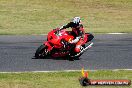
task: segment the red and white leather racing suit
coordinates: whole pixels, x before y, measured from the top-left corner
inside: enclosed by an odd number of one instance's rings
[[[76,44],[75,48],[75,52],[78,52],[76,53],[80,52],[80,49],[83,42],[83,37],[85,33],[84,34],[84,29],[82,24],[80,23],[76,24],[72,22],[68,23],[68,24],[61,27],[60,30],[65,29],[71,27],[72,28],[72,32],[70,33],[74,36],[74,40],[70,41],[70,43],[75,43]]]

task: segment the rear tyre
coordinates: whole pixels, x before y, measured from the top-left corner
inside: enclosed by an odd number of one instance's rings
[[[89,33],[85,33],[87,34],[87,39],[88,37],[87,42],[91,41],[94,37],[93,34]]]
[[[43,58],[47,56],[48,50],[47,52],[47,47],[45,45],[41,45],[36,51],[35,56],[37,58]]]

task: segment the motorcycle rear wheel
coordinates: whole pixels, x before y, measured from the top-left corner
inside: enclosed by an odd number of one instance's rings
[[[45,58],[43,57],[47,56],[48,51],[47,53],[47,47],[45,45],[41,45],[36,51],[35,56],[37,58]]]

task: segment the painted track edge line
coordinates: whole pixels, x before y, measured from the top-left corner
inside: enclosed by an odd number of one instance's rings
[[[114,35],[119,34],[129,34],[127,33],[105,33],[108,34],[116,34]]]
[[[105,34],[116,34],[114,35],[119,34],[130,34],[128,33],[122,33],[118,32],[120,33],[102,33]],[[31,34],[34,35],[44,35],[44,36],[49,34]]]
[[[40,72],[38,73],[43,73],[56,72],[80,72],[82,70],[64,70],[60,71],[29,71],[15,72],[0,72],[1,73],[29,73],[27,72],[31,73],[30,72],[36,73]],[[120,70],[127,71],[132,71],[132,69],[100,69],[98,70],[83,70],[86,71],[99,71],[103,70],[110,71],[108,70],[115,71],[122,71]]]

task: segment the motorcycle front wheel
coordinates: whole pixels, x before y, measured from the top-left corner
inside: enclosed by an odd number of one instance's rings
[[[41,45],[36,51],[35,56],[37,58],[43,58],[47,56],[48,50],[47,52],[47,47],[45,45]]]

